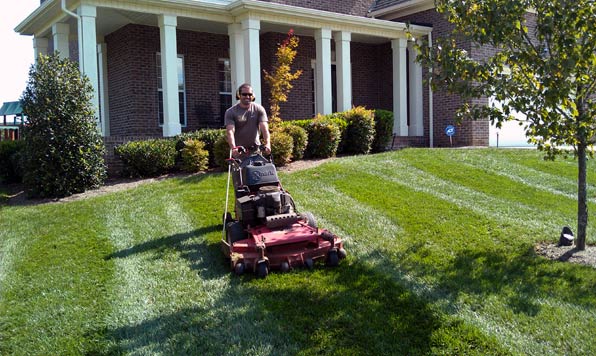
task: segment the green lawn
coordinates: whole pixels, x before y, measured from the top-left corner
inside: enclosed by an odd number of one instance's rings
[[[576,226],[576,162],[571,159],[548,162],[536,150],[458,149],[409,149],[376,155],[345,157],[309,170],[280,174],[284,187],[292,193],[300,210],[313,212],[321,225],[344,238],[349,256],[338,267],[275,273],[262,280],[249,275],[237,277],[230,273],[219,247],[226,177],[223,173],[180,178],[143,185],[135,189],[74,202],[0,208],[0,355],[311,355],[450,354],[505,355],[596,354],[596,268],[551,261],[537,256],[532,246],[539,241],[557,242],[562,225]],[[590,211],[594,211],[596,198],[596,163],[589,161]],[[588,244],[595,243],[595,215],[590,216]]]

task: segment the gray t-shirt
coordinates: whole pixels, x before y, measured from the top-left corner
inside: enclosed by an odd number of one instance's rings
[[[226,126],[231,125],[235,126],[234,136],[236,146],[242,146],[246,148],[249,148],[260,145],[259,134],[259,127],[258,129],[259,122],[267,122],[268,118],[265,109],[257,103],[251,102],[247,109],[243,108],[238,104],[234,105],[225,112],[224,121]]]

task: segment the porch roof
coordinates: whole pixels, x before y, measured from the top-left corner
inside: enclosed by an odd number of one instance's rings
[[[176,15],[178,19],[177,28],[191,31],[228,34],[228,24],[238,23],[247,18],[261,20],[261,33],[272,32],[286,33],[290,26],[297,35],[313,36],[316,29],[327,28],[333,31],[344,31],[352,33],[352,40],[357,42],[382,43],[394,38],[406,38],[406,25],[402,23],[367,17],[342,14],[332,12],[254,0],[147,0],[143,1],[133,0],[114,1],[108,0],[97,0],[93,2],[97,9],[97,36],[102,37],[129,23],[158,26],[157,15],[164,14]],[[61,7],[61,0],[47,0],[18,25],[14,30],[22,35],[34,35],[40,37],[51,37],[52,25],[59,21],[70,24],[72,34],[77,32],[76,19],[66,14]],[[422,26],[411,26],[410,30],[416,36],[423,36],[429,33],[432,29]],[[81,0],[65,0],[66,8],[72,12],[81,5]]]

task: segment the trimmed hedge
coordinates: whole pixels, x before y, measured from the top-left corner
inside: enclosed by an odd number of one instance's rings
[[[195,139],[188,139],[183,142],[183,147],[180,151],[181,163],[181,169],[186,172],[194,173],[206,170],[208,168],[209,158],[209,152],[205,149],[205,145],[202,141]]]
[[[277,166],[283,166],[287,164],[291,161],[292,154],[294,146],[293,139],[289,134],[281,129],[277,129],[271,131],[271,148],[273,159],[274,164]]]
[[[208,151],[209,155],[209,159],[208,161],[209,167],[217,167],[216,158],[214,152],[214,147],[216,143],[221,137],[225,137],[225,129],[201,129],[196,131],[181,134],[176,137],[177,139],[176,148],[179,152],[184,146],[183,142],[189,139],[198,140],[203,142],[205,146],[204,149]]]
[[[368,110],[361,106],[359,107],[355,107],[343,113],[343,117],[347,125],[346,136],[345,140],[341,140],[345,143],[343,147],[343,152],[351,154],[368,154],[371,150],[375,135],[375,128],[374,113],[372,110]]]
[[[394,116],[392,111],[377,109],[374,114],[375,126],[375,137],[372,146],[372,152],[382,152],[387,150],[387,148],[391,142],[393,135]]]
[[[23,177],[22,162],[21,162],[23,151],[25,146],[23,140],[18,140],[14,141],[0,141],[0,182],[5,183],[17,183],[22,182]]]
[[[308,143],[308,135],[307,131],[303,128],[296,125],[292,124],[292,122],[284,122],[281,128],[282,131],[288,134],[292,137],[293,145],[291,160],[301,160],[304,156]]]
[[[123,161],[124,165],[123,175],[131,177],[152,177],[167,173],[172,170],[175,166],[177,154],[176,145],[177,141],[170,139],[152,139],[143,141],[132,141],[116,147],[115,150],[116,155]]]

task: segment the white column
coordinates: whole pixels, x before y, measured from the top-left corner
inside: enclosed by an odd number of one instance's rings
[[[69,39],[70,28],[69,24],[65,23],[56,23],[52,25],[52,30],[54,50],[59,52],[60,58],[70,58]]]
[[[340,112],[350,110],[352,106],[352,87],[351,70],[350,49],[351,33],[347,32],[339,32],[334,34],[336,54],[337,95],[337,103],[338,105],[337,110]]]
[[[422,68],[420,64],[416,61],[417,51],[414,45],[414,42],[409,42],[408,46],[409,72],[409,96],[410,118],[409,136],[424,136],[423,115],[423,87]]]
[[[168,137],[177,135],[181,133],[181,127],[179,113],[178,85],[177,66],[177,52],[176,35],[177,17],[170,15],[159,15],[158,21],[160,29],[161,70],[162,77],[164,122],[163,127],[163,136]]]
[[[239,24],[230,24],[228,27],[228,33],[230,41],[230,54],[231,76],[231,80],[232,90],[235,92],[242,83],[246,82],[245,75],[245,60],[246,62],[244,51],[244,38],[241,25]]]
[[[260,22],[261,21],[249,18],[242,21],[242,25],[244,44],[245,81],[251,85],[255,96],[255,100],[257,103],[261,103],[261,76],[260,53],[259,35],[260,27]]]
[[[79,65],[80,71],[88,77],[93,87],[93,92],[92,104],[95,110],[95,117],[99,118],[99,101],[97,55],[96,16],[96,7],[89,5],[81,5],[77,10],[80,17],[78,32],[79,46]],[[98,130],[100,128],[98,119]]]
[[[109,115],[109,103],[107,83],[108,83],[107,64],[107,46],[104,42],[98,45],[99,78],[100,108],[100,119],[102,132],[103,136],[110,136]]]
[[[332,96],[331,73],[331,45],[330,41],[331,37],[331,29],[319,29],[315,31],[316,49],[316,74],[315,78],[316,88],[316,112],[324,115],[332,113]]]
[[[41,37],[34,37],[33,40],[34,57],[34,61],[37,62],[39,55],[42,54],[46,55],[48,54],[49,42],[47,38]]]
[[[406,62],[407,58],[406,53],[407,43],[407,39],[395,39],[391,41],[392,45],[393,69],[393,101],[394,125],[393,134],[399,136],[408,136],[407,113],[407,83]]]

